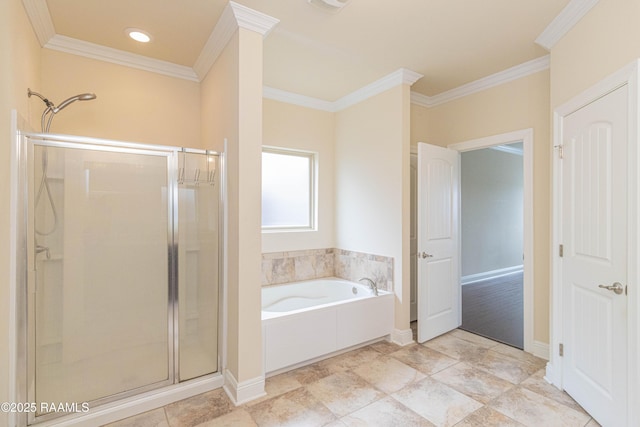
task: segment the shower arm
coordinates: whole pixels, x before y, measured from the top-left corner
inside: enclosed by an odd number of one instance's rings
[[[40,98],[47,106],[50,109],[54,108],[55,106],[54,104],[42,95],[29,89],[28,90],[28,97],[30,97],[33,95],[34,95]]]
[[[53,103],[42,95],[29,89],[28,90],[28,97],[34,95],[41,99],[46,104],[47,108],[43,112],[41,118],[41,129],[43,133],[48,133],[53,119],[54,115],[75,101],[83,101],[96,99],[96,95],[93,93],[85,93],[73,96],[61,102],[59,106],[56,107]],[[47,120],[47,115],[49,116]]]

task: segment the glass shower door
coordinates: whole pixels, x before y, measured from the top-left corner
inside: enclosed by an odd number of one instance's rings
[[[180,152],[178,158],[179,171],[178,204],[179,253],[178,257],[179,319],[179,380],[184,381],[218,371],[218,358],[219,256],[219,240],[220,220],[219,211],[220,185],[217,181],[219,166],[219,157],[215,155],[186,152]]]
[[[47,414],[45,403],[87,402],[98,403],[106,399],[173,383],[173,344],[170,340],[172,324],[169,313],[170,249],[173,245],[170,209],[171,189],[168,170],[170,152],[78,147],[62,144],[49,146],[34,144],[30,203],[33,208],[31,236],[34,240],[35,291],[31,298],[35,307],[31,315],[30,352],[33,391],[39,417]]]

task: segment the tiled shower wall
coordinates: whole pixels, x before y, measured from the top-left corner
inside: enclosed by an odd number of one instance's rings
[[[393,258],[339,249],[324,249],[266,253],[262,255],[262,286],[279,284],[325,277],[337,277],[356,282],[364,276],[376,281],[380,289],[387,290],[393,290]]]

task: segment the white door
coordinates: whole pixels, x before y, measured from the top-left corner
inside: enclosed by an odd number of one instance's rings
[[[459,245],[460,156],[458,151],[419,142],[418,147],[418,334],[418,341],[423,342],[456,328],[461,324]]]
[[[563,122],[562,199],[561,241],[563,245],[562,270],[563,344],[563,388],[603,426],[627,426],[627,297],[625,291],[627,280],[627,217],[628,86],[625,85],[565,117]],[[616,293],[614,286],[621,289]]]
[[[418,241],[417,230],[417,217],[418,203],[417,196],[418,192],[417,185],[417,176],[418,160],[417,155],[411,153],[410,160],[410,322],[417,320],[417,285],[418,281],[417,272],[418,261],[417,254]]]

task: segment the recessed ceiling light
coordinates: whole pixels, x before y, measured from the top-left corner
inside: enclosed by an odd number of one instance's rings
[[[151,40],[151,36],[146,32],[142,30],[135,28],[128,28],[124,31],[129,37],[139,42],[146,43],[150,41]]]
[[[313,5],[327,11],[335,13],[341,10],[348,4],[350,0],[307,0],[309,4]]]

